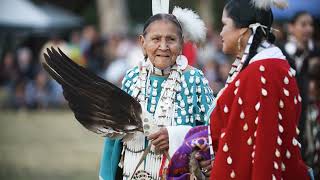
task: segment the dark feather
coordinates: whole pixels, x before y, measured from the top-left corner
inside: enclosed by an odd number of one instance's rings
[[[141,118],[142,110],[140,104],[135,99],[111,83],[97,76],[93,73],[78,65],[69,58],[58,48],[59,53],[53,48],[47,50],[47,54],[44,54],[45,60],[42,64],[44,68],[63,88],[63,94],[74,114],[76,118],[83,126],[92,131],[99,134],[110,137],[117,137],[117,135],[122,135],[128,133],[132,133],[135,131],[143,131]]]

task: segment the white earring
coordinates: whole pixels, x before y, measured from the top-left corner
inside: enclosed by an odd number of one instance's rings
[[[187,57],[183,55],[179,55],[177,58],[176,63],[181,70],[185,70],[186,69],[188,65],[188,61]]]

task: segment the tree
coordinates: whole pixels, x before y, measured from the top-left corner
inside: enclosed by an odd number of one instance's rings
[[[126,0],[97,0],[96,2],[97,6],[100,28],[102,34],[107,36],[110,35],[120,33],[127,33],[128,31],[127,6]]]

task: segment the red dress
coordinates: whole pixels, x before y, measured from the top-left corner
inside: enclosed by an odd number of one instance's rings
[[[244,180],[272,180],[276,179],[291,180],[302,180],[309,179],[307,168],[303,162],[300,153],[300,144],[297,140],[297,135],[299,131],[297,128],[298,121],[301,109],[301,99],[294,76],[295,72],[291,69],[287,61],[280,59],[264,59],[252,63],[247,66],[224,91],[218,100],[215,109],[211,115],[211,120],[210,127],[215,157],[210,179],[215,180],[237,179]]]

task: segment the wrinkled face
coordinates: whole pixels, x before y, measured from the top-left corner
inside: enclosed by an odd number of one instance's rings
[[[238,40],[241,34],[241,28],[239,28],[235,27],[234,22],[228,15],[227,11],[225,10],[224,9],[222,19],[223,27],[221,32],[220,35],[222,38],[222,45],[223,45],[222,49],[225,54],[236,55],[239,53],[238,44]]]
[[[294,36],[295,36],[297,40],[304,43],[308,41],[308,40],[312,38],[313,32],[314,32],[313,21],[312,17],[308,14],[304,14],[297,18],[297,19],[294,24],[291,25],[291,31]]]
[[[181,53],[182,45],[182,40],[178,34],[178,27],[170,21],[164,20],[158,20],[151,23],[146,30],[145,36],[140,36],[140,41],[144,52],[150,60],[154,66],[162,70],[176,63],[177,56]]]

